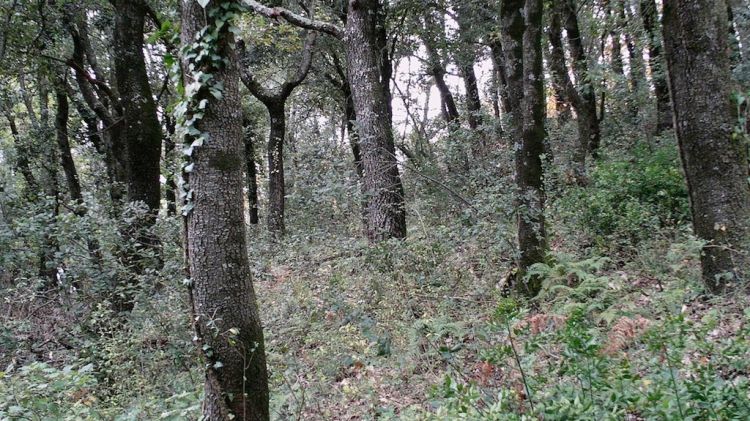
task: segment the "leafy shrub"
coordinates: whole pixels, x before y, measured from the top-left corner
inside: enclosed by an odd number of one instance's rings
[[[603,248],[618,247],[634,245],[652,236],[661,228],[677,226],[688,221],[690,217],[687,192],[675,145],[653,146],[649,147],[642,145],[635,148],[632,159],[619,159],[600,163],[591,173],[590,186],[573,188],[555,203],[556,210],[552,212],[561,221],[569,221],[561,234],[574,237],[581,232],[588,240]]]

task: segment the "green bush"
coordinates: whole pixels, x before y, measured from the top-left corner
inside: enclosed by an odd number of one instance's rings
[[[591,173],[590,186],[577,187],[566,193],[553,205],[557,208],[551,213],[565,222],[562,234],[568,237],[583,234],[587,241],[603,248],[617,248],[628,245],[635,245],[643,240],[651,237],[661,228],[674,227],[689,221],[689,207],[686,187],[675,145],[658,146],[640,146],[635,149],[630,159],[617,159],[600,163]]]

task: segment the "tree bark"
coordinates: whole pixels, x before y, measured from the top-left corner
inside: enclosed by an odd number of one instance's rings
[[[672,110],[670,104],[670,97],[666,79],[666,75],[663,68],[662,47],[659,32],[658,12],[657,5],[655,0],[640,0],[640,11],[643,24],[647,36],[649,52],[649,58],[648,63],[654,88],[654,93],[656,97],[657,111],[656,135],[672,127]]]
[[[250,223],[256,226],[259,222],[258,192],[257,175],[257,169],[255,159],[254,137],[255,133],[251,122],[246,118],[243,123],[244,129],[245,162],[246,164],[246,179],[247,195],[249,207]]]
[[[269,195],[268,218],[268,226],[269,232],[274,233],[283,234],[285,230],[284,212],[285,210],[285,192],[283,150],[286,125],[286,120],[284,103],[280,104],[266,104],[269,115],[270,127],[268,146],[267,150],[269,186],[268,191]]]
[[[703,279],[710,291],[719,292],[732,283],[747,280],[747,253],[750,242],[750,191],[748,187],[747,153],[744,143],[733,138],[733,128],[736,123],[736,112],[731,99],[732,82],[727,42],[727,10],[724,0],[665,0],[663,32],[676,131],[689,192],[695,234],[706,242],[701,257]]]
[[[65,82],[59,79],[54,85],[57,108],[55,121],[56,137],[60,158],[67,184],[70,197],[75,204],[75,213],[80,216],[84,213],[82,192],[76,167],[72,155],[68,135],[68,131],[69,107],[67,94],[60,84]]]
[[[205,395],[203,418],[209,420],[240,420],[269,421],[269,396],[263,334],[247,254],[242,194],[244,157],[241,99],[239,89],[239,70],[230,25],[224,25],[218,32],[216,50],[218,55],[227,59],[223,64],[214,64],[210,70],[216,82],[224,84],[221,100],[205,93],[208,104],[204,115],[196,128],[208,136],[208,140],[193,152],[189,184],[193,191],[193,209],[186,217],[186,254],[191,282],[190,291],[194,324],[199,344],[206,361]],[[204,27],[215,28],[217,24],[196,0],[182,4],[182,44],[186,45],[194,42],[196,34]],[[236,0],[213,0],[208,5],[208,9],[237,6]],[[184,85],[194,82],[186,72]],[[183,59],[183,67],[188,68],[188,59]]]
[[[388,100],[385,87],[389,82],[379,64],[381,51],[387,47],[378,35],[377,23],[382,13],[378,0],[349,1],[348,7],[345,37],[349,82],[351,87],[357,118],[357,131],[361,147],[367,207],[367,234],[370,241],[375,242],[391,238],[405,238],[406,230],[404,194],[395,153]]]
[[[160,166],[162,131],[157,117],[156,108],[149,82],[143,50],[144,26],[146,7],[144,0],[112,0],[115,7],[114,40],[114,63],[117,85],[121,98],[125,128],[124,135],[128,183],[128,202],[144,202],[150,213],[156,215],[160,206]],[[151,224],[155,221],[151,217],[147,224]]]
[[[517,142],[515,150],[518,217],[518,238],[520,255],[518,259],[518,276],[516,280],[516,290],[528,296],[534,297],[541,290],[541,279],[533,276],[527,279],[524,278],[532,264],[543,262],[546,254],[546,239],[544,209],[545,196],[543,182],[542,157],[545,150],[544,142],[546,137],[543,63],[542,54],[542,26],[543,0],[526,0],[525,9],[525,27],[522,38],[523,60],[523,97],[521,101],[523,117],[522,136]]]
[[[558,8],[563,25],[567,35],[567,42],[569,47],[573,71],[576,79],[577,86],[581,99],[580,110],[577,110],[578,116],[588,127],[588,150],[595,159],[597,156],[601,138],[599,120],[597,116],[597,109],[596,94],[588,67],[588,60],[586,56],[578,23],[576,0],[565,0],[554,5]]]

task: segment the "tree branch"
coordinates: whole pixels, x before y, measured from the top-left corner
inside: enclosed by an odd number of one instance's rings
[[[328,34],[338,39],[342,39],[344,35],[344,30],[340,27],[331,23],[314,20],[297,14],[287,9],[276,7],[274,8],[266,6],[254,0],[242,0],[242,3],[258,14],[274,19],[282,19],[291,24],[302,28],[324,33]]]

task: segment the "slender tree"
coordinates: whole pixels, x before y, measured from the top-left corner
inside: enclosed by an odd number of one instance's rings
[[[736,124],[736,108],[732,102],[730,63],[727,42],[727,10],[724,0],[665,0],[663,32],[676,131],[689,192],[695,234],[706,242],[701,257],[703,279],[709,289],[718,292],[733,282],[747,279],[750,238],[750,191],[747,180],[748,174],[746,145],[733,137],[733,128]]]
[[[258,81],[250,70],[247,62],[249,58],[242,42],[238,43],[243,52],[241,78],[243,83],[254,96],[265,105],[269,115],[270,134],[267,146],[268,172],[269,181],[268,188],[269,199],[268,214],[268,229],[274,235],[283,235],[285,228],[284,214],[285,210],[285,190],[283,146],[286,133],[286,102],[293,92],[305,79],[311,66],[315,41],[317,33],[311,30],[306,37],[299,66],[294,74],[286,79],[281,85],[274,89],[266,88]]]
[[[656,98],[657,112],[656,135],[672,127],[672,110],[669,102],[670,97],[663,65],[662,48],[662,41],[660,36],[658,14],[656,0],[640,0],[640,12],[647,40],[649,56],[648,64],[654,89],[654,93]]]
[[[192,170],[189,174],[190,201],[183,211],[186,215],[186,256],[191,283],[189,289],[196,337],[206,362],[203,418],[209,420],[240,420],[267,421],[269,417],[269,396],[263,334],[247,254],[242,194],[244,157],[242,114],[239,86],[239,69],[231,27],[234,13],[238,10],[239,2],[232,0],[213,0],[204,8],[198,0],[192,0],[182,4],[182,44],[186,50],[195,53],[185,55],[182,60],[185,86],[197,83],[202,86],[190,96],[184,121],[201,114],[185,140],[189,143],[195,141],[195,130],[202,134],[203,144],[194,146],[191,158]],[[208,44],[215,56],[197,54]],[[211,86],[200,75],[211,74]]]

